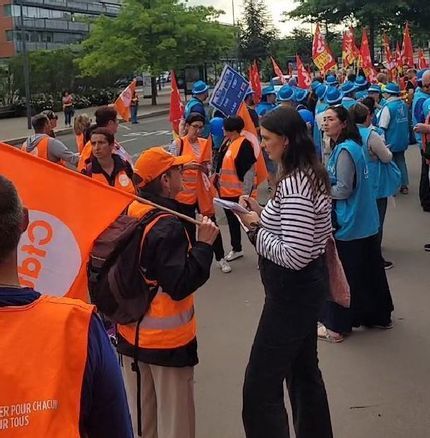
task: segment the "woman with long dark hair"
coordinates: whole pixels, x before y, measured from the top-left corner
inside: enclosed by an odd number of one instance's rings
[[[284,403],[283,385],[286,380],[293,413],[294,425],[297,438],[329,438],[333,437],[326,392],[318,365],[317,350],[317,321],[322,306],[328,294],[328,278],[324,255],[326,243],[331,233],[331,208],[329,179],[326,170],[317,158],[314,145],[308,134],[306,124],[294,108],[279,108],[264,116],[261,121],[262,146],[266,148],[270,158],[278,163],[281,169],[281,174],[273,197],[263,210],[252,198],[242,196],[241,203],[253,211],[248,214],[241,215],[241,220],[251,230],[247,233],[259,256],[260,272],[266,295],[264,306],[247,367],[243,391],[243,420],[247,438],[289,438],[288,419]]]
[[[328,160],[327,167],[331,182],[331,193],[333,200],[333,221],[336,246],[350,287],[351,305],[349,309],[330,301],[326,301],[320,320],[322,324],[318,329],[318,337],[333,342],[342,342],[344,334],[351,333],[352,327],[367,326],[383,328],[391,328],[391,314],[393,306],[382,258],[378,235],[379,225],[379,218],[375,194],[370,179],[359,131],[346,109],[340,106],[334,106],[325,111],[323,123],[323,130],[330,139],[332,152]]]

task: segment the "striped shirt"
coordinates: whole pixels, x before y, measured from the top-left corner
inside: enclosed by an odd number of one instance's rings
[[[257,233],[256,248],[258,254],[279,265],[292,270],[300,270],[307,266],[310,262],[325,252],[326,243],[332,231],[331,218],[331,201],[330,196],[320,193],[313,193],[311,182],[310,177],[299,171],[282,180],[279,184],[273,199],[269,200],[261,215],[261,227]],[[311,177],[313,180],[316,176],[312,173]]]

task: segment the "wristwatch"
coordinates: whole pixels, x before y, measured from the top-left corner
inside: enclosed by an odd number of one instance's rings
[[[247,232],[248,237],[251,243],[254,245],[256,244],[257,236],[258,232],[261,227],[260,224],[255,224],[255,227],[254,227]]]

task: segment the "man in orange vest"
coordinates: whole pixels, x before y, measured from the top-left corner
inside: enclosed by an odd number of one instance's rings
[[[51,129],[50,119],[44,114],[38,114],[32,118],[32,124],[35,134],[27,138],[27,139],[22,146],[22,150],[50,161],[59,164],[68,164],[74,167],[76,166],[79,160],[79,154],[71,151],[60,141],[58,139],[50,137]]]
[[[216,184],[221,198],[235,202],[239,201],[240,196],[245,195],[251,195],[255,187],[255,167],[256,159],[252,145],[241,133],[244,128],[244,120],[239,116],[233,116],[225,119],[224,124],[225,137],[229,140],[223,144],[220,150],[217,166],[218,179]],[[227,218],[230,234],[232,248],[226,258],[227,261],[233,261],[243,256],[241,241],[241,226],[235,214],[230,210],[225,209],[225,213]]]
[[[0,436],[19,438],[98,437],[121,438],[133,438],[132,429],[123,382],[117,361],[101,322],[94,312],[94,307],[79,300],[43,295],[28,287],[20,287],[17,257],[17,247],[21,235],[28,225],[28,214],[22,206],[14,186],[9,180],[0,175],[0,354],[2,363],[0,369]]]
[[[138,413],[143,411],[143,438],[195,438],[195,421],[193,387],[194,366],[198,363],[193,293],[209,279],[213,253],[212,246],[219,232],[215,224],[205,216],[198,230],[197,242],[192,246],[182,222],[173,214],[163,214],[154,218],[145,228],[140,261],[148,282],[157,287],[157,292],[141,322],[136,337],[136,324],[118,325],[118,353],[122,355],[124,377],[136,438],[138,433]],[[173,210],[179,209],[175,198],[182,189],[182,166],[193,159],[189,156],[175,157],[160,146],[145,151],[138,159],[135,165],[135,183],[142,197]],[[137,218],[143,217],[155,208],[135,201],[130,205],[128,214]],[[137,352],[142,385],[137,389],[136,375],[131,367]],[[139,388],[142,394],[140,409],[138,405],[136,393]],[[136,338],[138,349],[136,353]]]
[[[111,106],[102,106],[95,111],[96,124],[93,129],[102,127],[107,129],[111,134],[115,136],[118,130],[119,123],[117,110]],[[90,140],[88,141],[82,151],[78,166],[78,171],[82,171],[85,167],[85,162],[90,158],[92,149]],[[131,157],[121,144],[115,141],[115,145],[114,152],[120,156],[124,160],[129,162],[132,167],[133,165],[133,161]]]
[[[196,211],[209,216],[216,224],[213,200],[214,196],[217,196],[215,187],[211,192],[211,183],[208,177],[210,171],[212,167],[212,140],[199,137],[205,125],[205,118],[199,113],[191,112],[185,120],[185,128],[187,135],[177,140],[173,143],[172,153],[176,156],[188,155],[193,157],[193,163],[185,167],[183,174],[183,182],[184,188],[175,199],[180,203],[180,208],[181,212],[193,218],[196,216]],[[232,272],[229,264],[225,259],[225,255],[221,233],[219,233],[213,247],[216,260],[220,269],[224,273]],[[191,241],[195,243],[196,226],[189,222],[184,223]]]
[[[86,162],[86,166],[81,173],[103,183],[127,192],[134,194],[135,190],[132,180],[133,174],[133,170],[130,164],[122,159],[118,154],[113,153],[114,147],[114,136],[105,128],[96,128],[91,134],[90,140],[92,147],[92,155]]]

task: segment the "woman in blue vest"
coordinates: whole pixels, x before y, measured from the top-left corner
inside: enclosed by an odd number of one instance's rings
[[[323,148],[322,146],[323,142],[322,129],[322,125],[323,115],[325,111],[330,105],[324,101],[326,94],[328,90],[328,86],[324,84],[319,84],[315,89],[315,94],[318,99],[315,109],[315,119],[313,131],[313,138],[318,157],[322,161],[323,153]]]
[[[334,235],[337,249],[350,287],[351,297],[351,307],[347,309],[333,302],[326,301],[320,320],[321,324],[318,330],[318,335],[321,339],[336,342],[344,341],[343,335],[351,332],[353,327],[366,326],[385,328],[391,328],[391,314],[393,306],[389,288],[383,264],[378,237],[379,221],[377,205],[369,177],[360,134],[357,127],[353,122],[347,110],[340,105],[326,110],[323,123],[324,132],[330,139],[333,148],[327,164],[332,186]]]
[[[409,133],[408,108],[406,104],[400,97],[400,88],[398,84],[392,83],[388,83],[384,89],[383,94],[387,101],[380,113],[378,121],[378,126],[384,130],[386,143],[393,154],[393,160],[397,165],[401,173],[401,186],[400,191],[403,195],[408,193],[408,184],[409,184],[407,167],[405,159],[405,152],[409,145]]]

